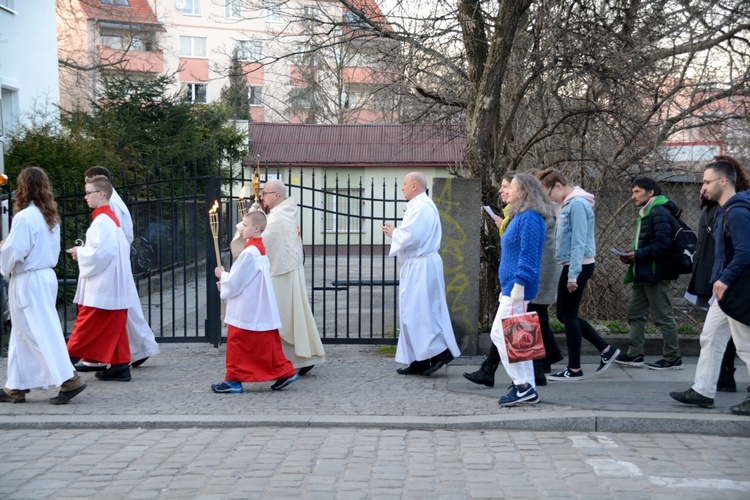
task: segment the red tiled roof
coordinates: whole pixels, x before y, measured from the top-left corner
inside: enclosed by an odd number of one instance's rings
[[[149,23],[160,24],[160,23],[150,6],[147,0],[128,0],[129,6],[119,5],[104,4],[99,0],[79,0],[82,8],[87,18],[111,21],[117,21],[133,23]]]
[[[250,123],[249,130],[251,148],[249,162],[254,165],[257,157],[261,165],[274,166],[280,165],[357,167],[372,166],[445,166],[454,165],[463,161],[463,127],[459,125],[321,125],[262,123]]]

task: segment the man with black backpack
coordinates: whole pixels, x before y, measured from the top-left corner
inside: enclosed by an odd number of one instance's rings
[[[720,208],[713,227],[715,242],[715,258],[712,273],[713,295],[700,338],[701,348],[693,387],[683,392],[671,392],[670,396],[681,403],[695,405],[704,408],[713,408],[717,382],[724,350],[730,337],[734,342],[738,356],[750,366],[750,267],[750,191],[736,192],[737,173],[732,165],[726,160],[719,159],[707,165],[704,171],[702,191],[709,200],[718,202]],[[738,415],[750,416],[750,396],[740,404],[730,407],[731,412]]]
[[[663,359],[645,365],[651,370],[681,370],[683,366],[679,351],[678,334],[670,294],[671,282],[678,278],[681,271],[674,262],[675,223],[681,212],[675,203],[662,195],[660,187],[654,179],[644,177],[633,180],[631,198],[640,209],[636,227],[633,250],[620,256],[620,260],[629,266],[624,282],[633,284],[632,296],[628,307],[629,341],[627,352],[618,355],[614,362],[621,365],[637,367],[644,367],[644,351],[646,318],[649,311],[664,340]]]

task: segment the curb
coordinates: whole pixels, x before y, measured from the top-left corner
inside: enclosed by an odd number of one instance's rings
[[[314,416],[265,415],[253,416],[221,415],[208,415],[197,418],[181,415],[147,416],[76,416],[74,421],[68,417],[38,415],[26,417],[0,417],[0,429],[7,430],[42,429],[124,429],[143,428],[154,429],[207,428],[310,427],[333,428],[370,428],[408,430],[503,430],[559,432],[654,433],[679,433],[731,437],[750,437],[750,418],[708,412],[704,415],[677,415],[666,413],[640,413],[592,411],[568,411],[537,415],[525,412],[507,415],[436,417],[373,416],[367,418],[328,415]]]

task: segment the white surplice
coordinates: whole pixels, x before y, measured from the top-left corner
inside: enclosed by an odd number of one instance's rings
[[[12,325],[9,346],[6,388],[22,390],[36,388],[46,388],[51,384],[58,386],[74,376],[74,368],[70,361],[55,303],[57,297],[58,283],[54,268],[57,264],[60,251],[60,227],[56,225],[50,230],[41,212],[33,203],[13,216],[11,230],[0,252],[0,271],[6,277],[10,275],[9,288],[9,306]]]
[[[446,299],[444,276],[442,260],[438,252],[440,246],[442,233],[439,213],[433,201],[424,193],[420,193],[407,203],[407,209],[402,222],[392,233],[392,241],[389,255],[398,257],[401,267],[399,277],[399,310],[400,328],[395,361],[405,364],[429,359],[448,349],[455,358],[461,355],[453,331]]]
[[[232,266],[230,272],[223,272],[220,278],[221,288],[220,296],[227,301],[224,323],[246,330],[261,331],[275,330],[281,328],[281,320],[279,314],[270,274],[270,263],[268,258],[260,252],[258,248],[252,244],[252,239],[250,244],[244,249]]]
[[[261,236],[270,262],[270,271],[282,324],[279,330],[284,353],[296,369],[323,363],[325,359],[325,351],[309,304],[304,275],[302,243],[300,239],[297,204],[293,198],[288,197],[268,213],[267,227]]]
[[[134,361],[159,354],[160,351],[153,332],[145,318],[140,300],[135,287],[136,295],[134,298],[135,305],[128,309],[127,329],[131,358]],[[110,201],[110,206],[120,222],[122,229],[129,244],[134,241],[134,232],[132,218],[127,206],[113,187],[113,192]]]
[[[86,233],[85,245],[77,248],[77,258],[79,269],[78,285],[73,303],[106,310],[115,310],[128,309],[134,306],[137,295],[130,265],[130,247],[123,232],[109,215],[101,211],[105,206],[94,211],[94,218]]]

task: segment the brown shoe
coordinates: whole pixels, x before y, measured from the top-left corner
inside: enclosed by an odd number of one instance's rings
[[[31,391],[27,390],[23,390],[9,389],[3,388],[0,392],[0,402],[7,403],[25,403],[25,394]]]
[[[86,384],[85,383],[78,373],[74,370],[74,376],[70,379],[67,380],[61,385],[60,392],[70,392],[75,390]]]

